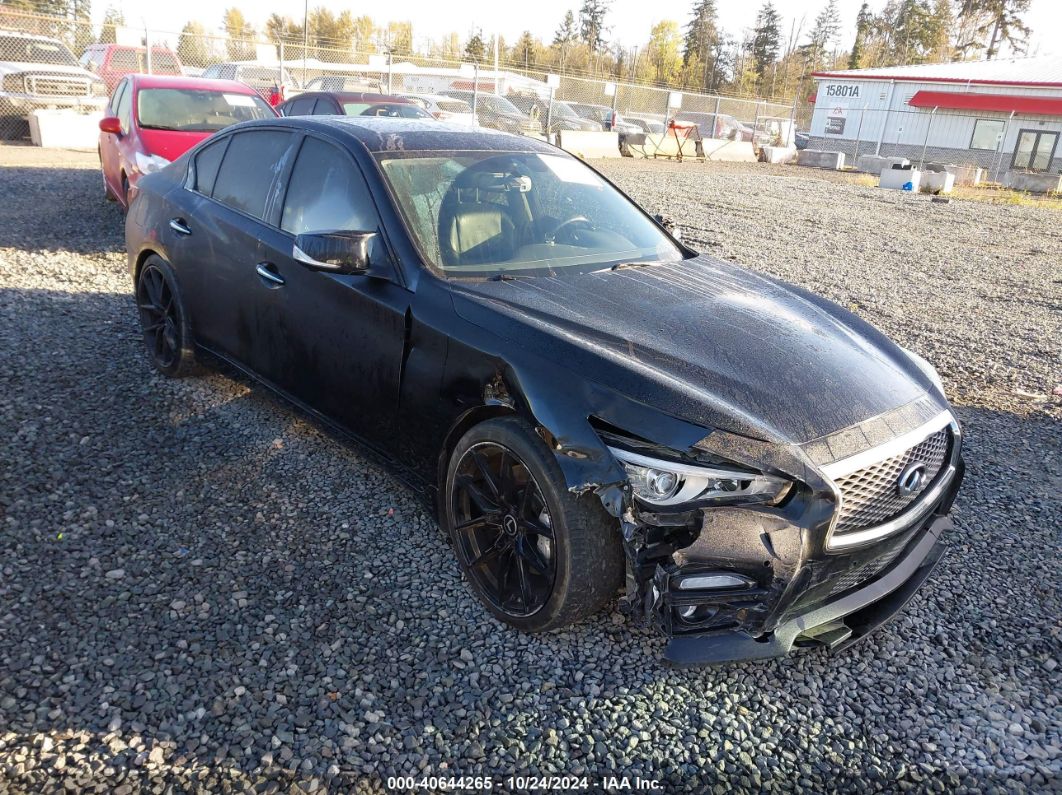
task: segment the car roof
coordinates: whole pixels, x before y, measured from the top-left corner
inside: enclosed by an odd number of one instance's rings
[[[237,81],[175,75],[157,75],[135,74],[130,76],[137,88],[165,88],[210,90],[220,92],[256,96],[260,96],[258,92],[243,83]]]
[[[315,97],[330,97],[342,102],[367,102],[382,103],[386,102],[415,105],[412,101],[405,97],[378,93],[365,92],[331,91],[306,91],[295,95],[284,104],[287,104],[300,98]]]
[[[351,144],[359,144],[372,153],[391,151],[487,151],[532,152],[547,154],[563,154],[561,150],[535,138],[507,133],[487,128],[473,128],[466,125],[425,119],[353,116],[290,116],[245,122],[227,129],[235,131],[257,127],[287,127],[322,132]]]
[[[29,39],[54,43],[63,43],[58,38],[35,34],[28,33],[16,30],[0,29],[0,35],[9,36],[15,36],[20,38]]]

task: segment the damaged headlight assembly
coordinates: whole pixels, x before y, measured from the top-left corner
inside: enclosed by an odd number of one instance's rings
[[[769,475],[720,465],[699,465],[657,458],[610,446],[609,449],[625,468],[635,497],[651,508],[693,507],[700,505],[726,505],[764,503],[773,504],[783,498],[791,486],[790,481]]]

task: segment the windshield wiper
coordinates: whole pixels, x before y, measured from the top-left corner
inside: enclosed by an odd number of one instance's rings
[[[622,269],[630,268],[647,267],[656,263],[645,261],[640,261],[638,262],[624,262],[615,264],[610,267],[611,272]]]
[[[490,276],[487,280],[494,281],[511,281],[535,278],[529,275],[516,275],[504,273],[498,273]]]

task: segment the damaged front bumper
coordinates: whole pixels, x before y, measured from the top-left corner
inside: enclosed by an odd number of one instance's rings
[[[962,479],[961,436],[954,424],[947,460],[924,497],[888,522],[889,534],[858,546],[831,547],[829,540],[838,506],[821,487],[800,489],[780,506],[708,507],[680,514],[655,514],[633,503],[623,516],[624,541],[628,559],[627,611],[659,627],[669,639],[664,658],[680,667],[784,656],[795,647],[823,646],[836,651],[857,642],[896,614],[925,581],[945,551],[941,536],[952,524],[947,517]]]

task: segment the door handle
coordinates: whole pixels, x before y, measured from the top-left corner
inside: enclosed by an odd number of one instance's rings
[[[169,227],[180,235],[186,236],[191,234],[192,232],[185,222],[182,218],[174,218],[169,221]]]
[[[274,271],[272,263],[266,262],[261,262],[256,267],[256,272],[261,278],[275,286],[281,286],[285,284],[285,279]]]

